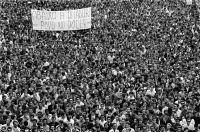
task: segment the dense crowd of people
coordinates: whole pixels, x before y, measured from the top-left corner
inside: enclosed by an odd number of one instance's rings
[[[146,0],[112,1],[107,0],[101,1],[89,1],[34,1],[30,2],[24,1],[15,1],[13,2],[5,1],[1,3],[0,24],[0,131],[5,132],[123,132],[200,132],[200,32],[197,9],[195,10],[193,5],[187,5],[183,2],[179,0]],[[50,10],[54,11],[84,8],[85,7],[92,7],[92,28],[88,30],[55,32],[56,31],[38,31],[32,30],[31,9],[46,10]]]

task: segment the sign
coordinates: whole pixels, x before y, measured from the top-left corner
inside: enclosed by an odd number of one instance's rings
[[[32,22],[33,26],[33,30],[37,30],[52,31],[61,31],[74,30],[78,30],[87,29],[91,28],[91,7],[87,8],[84,8],[75,10],[61,11],[51,11],[35,10],[31,10]]]

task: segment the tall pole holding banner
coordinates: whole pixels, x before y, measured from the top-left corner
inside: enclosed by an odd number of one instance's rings
[[[92,1],[94,0],[90,0],[91,13],[91,22],[90,35],[90,45],[92,41],[91,42],[92,37],[91,33],[92,23],[92,8],[93,10],[92,5]]]
[[[199,19],[199,15],[198,8],[196,1],[197,0],[192,0],[192,16],[194,19],[195,27],[195,31],[197,31],[197,23]]]

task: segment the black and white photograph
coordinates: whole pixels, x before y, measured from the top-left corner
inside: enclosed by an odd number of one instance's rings
[[[200,132],[200,0],[0,0],[0,132]]]

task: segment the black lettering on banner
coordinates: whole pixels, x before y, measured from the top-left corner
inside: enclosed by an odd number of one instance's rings
[[[79,14],[79,12],[80,11],[76,10],[74,12],[74,19],[77,19]]]
[[[53,21],[49,21],[49,28],[50,30],[54,30],[55,28],[55,22]]]
[[[51,20],[51,12],[47,12],[47,19],[45,20]]]
[[[84,18],[85,16],[85,14],[86,10],[84,10],[86,9],[82,10],[80,14],[80,18]]]
[[[45,24],[45,22],[43,21],[41,21],[41,25],[40,29],[44,29],[43,28]]]
[[[77,20],[74,20],[73,19],[74,23],[73,29],[76,29]]]
[[[72,30],[76,27],[76,20],[70,20],[69,23],[69,29],[73,29]]]
[[[68,21],[64,21],[63,24],[63,29],[67,29],[66,28],[68,29],[67,25],[68,23]]]
[[[61,29],[62,29],[62,26],[60,20],[58,23],[58,28]]]
[[[80,19],[79,22],[79,29],[83,29],[84,27],[83,23],[84,25],[84,19]]]
[[[65,14],[66,19],[65,17],[65,19],[68,20],[69,18],[69,11],[66,11]]]
[[[76,13],[76,19],[79,19],[81,16],[82,10],[77,10]]]
[[[89,17],[90,9],[91,8],[87,8],[86,10],[85,8],[84,18]]]
[[[85,12],[88,12],[85,10],[83,10],[82,9],[80,18],[84,18],[85,16]]]
[[[60,20],[64,20],[65,19],[65,15],[64,12],[61,11],[60,14]]]
[[[87,17],[91,17],[91,8],[89,8],[87,12]]]
[[[91,28],[91,20],[92,19],[88,18],[86,20],[86,28]]]
[[[85,19],[81,19],[81,28],[83,29],[85,27],[85,23],[86,23]]]
[[[68,21],[64,21],[64,29],[66,29],[67,28],[68,30],[67,24],[68,26]]]
[[[84,10],[79,10],[77,15],[77,19],[79,19],[83,17],[83,15],[82,15]]]
[[[85,28],[87,27],[87,19],[84,19],[82,20],[83,24],[82,22],[82,27]]]
[[[85,12],[85,19],[87,17],[91,17],[91,15],[90,8],[88,8]]]
[[[85,18],[87,13],[87,10],[83,10],[82,14],[82,18]]]
[[[73,12],[72,19],[76,19],[77,15],[76,16],[77,11],[75,9],[74,11],[73,9],[72,14]]]
[[[58,27],[60,30],[65,29],[65,21],[59,21],[58,23]]]
[[[79,29],[80,27],[80,20],[78,18],[76,21],[76,29]]]
[[[82,25],[84,29],[87,29],[91,27],[91,20],[89,18],[85,18],[84,20],[83,18],[83,22]]]
[[[44,12],[42,12],[42,20],[46,20],[46,13]]]
[[[41,16],[40,11],[37,11],[37,15],[36,13],[37,17],[37,20],[41,20]]]
[[[77,29],[81,29],[81,19],[80,19],[78,20],[77,21]]]
[[[68,11],[68,18],[69,20],[73,19],[73,13],[75,12],[71,11]]]
[[[77,30],[82,29],[81,25],[82,19],[78,19],[76,22],[76,28]]]
[[[51,11],[47,11],[45,15],[46,17],[45,16],[46,19],[44,20],[55,20],[56,18],[56,12]]]
[[[55,28],[55,22],[53,21],[41,21],[41,29],[46,30],[54,30]]]
[[[71,11],[72,13],[72,19],[76,19],[77,16],[76,15],[77,11],[75,10]]]
[[[32,18],[33,20],[31,21],[36,21],[37,19],[37,14],[36,13],[37,11],[32,10],[31,15],[32,13]]]
[[[84,18],[88,16],[87,15],[88,10],[86,10],[88,9],[84,10],[84,15],[83,13]]]
[[[80,18],[79,17],[79,10],[74,10],[74,19]]]
[[[86,8],[83,12],[82,16],[84,16],[81,18],[85,18],[87,14],[88,10]]]
[[[50,16],[51,12],[47,12],[46,15],[46,20],[50,20]]]
[[[64,21],[64,29],[67,30],[69,29],[69,21]]]
[[[52,20],[55,20],[56,18],[56,12],[52,12]]]

